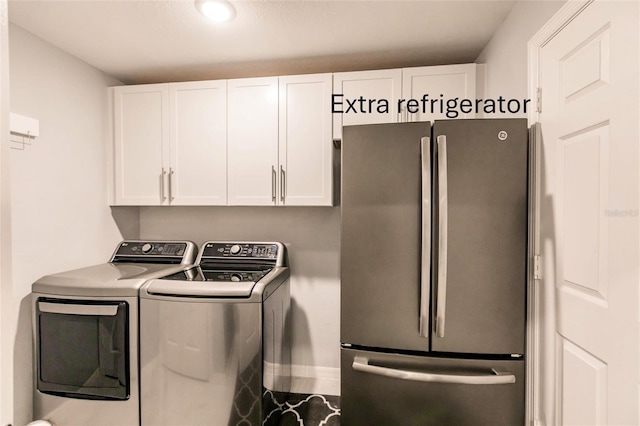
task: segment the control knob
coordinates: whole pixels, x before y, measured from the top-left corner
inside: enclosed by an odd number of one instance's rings
[[[145,243],[142,247],[142,252],[146,254],[147,253],[148,253],[153,249],[153,245],[149,243]]]
[[[232,245],[230,249],[230,253],[233,255],[237,255],[241,253],[242,249],[243,248],[239,245],[236,244]]]

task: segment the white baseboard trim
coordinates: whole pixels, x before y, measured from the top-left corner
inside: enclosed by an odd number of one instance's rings
[[[340,396],[340,368],[297,365],[291,365],[291,372],[292,377],[291,386],[291,393],[315,394]]]

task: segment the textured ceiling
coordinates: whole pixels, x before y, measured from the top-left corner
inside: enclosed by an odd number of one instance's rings
[[[305,1],[233,1],[238,13],[234,21],[222,24],[211,23],[198,13],[192,0],[113,0],[109,1],[75,0],[56,1],[9,0],[9,19],[13,23],[126,83],[140,83],[367,69],[473,62],[514,5],[515,1]]]

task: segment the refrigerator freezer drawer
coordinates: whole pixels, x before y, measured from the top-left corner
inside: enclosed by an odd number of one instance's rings
[[[341,359],[341,423],[350,426],[400,425],[413,426],[480,425],[505,426],[523,425],[525,420],[525,365],[523,360],[494,360],[456,359],[390,354],[342,348]]]

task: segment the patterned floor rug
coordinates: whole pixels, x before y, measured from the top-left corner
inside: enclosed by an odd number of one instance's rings
[[[340,418],[339,397],[335,396],[291,394],[287,402],[287,407],[282,414],[281,426],[336,426],[340,425]]]
[[[268,419],[264,422],[265,426],[340,426],[340,400],[339,396],[333,396],[314,394],[290,394],[282,409],[278,424]]]

